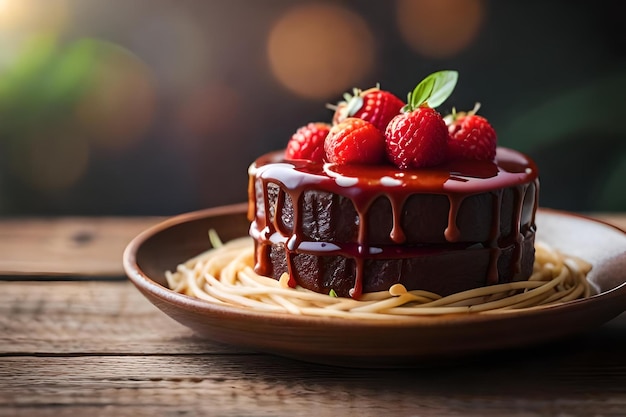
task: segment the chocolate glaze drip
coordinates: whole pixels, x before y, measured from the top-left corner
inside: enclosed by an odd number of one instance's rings
[[[398,281],[411,289],[427,289],[443,295],[480,286],[528,278],[532,270],[534,251],[535,214],[538,198],[538,173],[534,162],[521,153],[499,147],[495,161],[456,161],[430,169],[402,170],[389,166],[356,166],[313,163],[309,161],[284,161],[282,152],[274,152],[261,157],[250,166],[249,204],[250,234],[256,240],[255,272],[278,279],[284,271],[290,274],[289,286],[301,285],[318,292],[327,292],[332,288],[340,295],[357,298],[364,292],[385,290]]]

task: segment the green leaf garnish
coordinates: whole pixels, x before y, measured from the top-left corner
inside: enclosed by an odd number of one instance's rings
[[[422,80],[409,95],[407,101],[412,109],[416,109],[428,99],[432,94],[435,85],[435,81],[431,75]]]
[[[416,109],[423,105],[435,108],[440,105],[450,96],[454,89],[458,80],[458,72],[453,70],[443,70],[431,74],[422,80],[408,96],[407,104],[403,111],[411,111]]]
[[[458,80],[458,72],[456,71],[445,70],[437,72],[430,76],[434,76],[435,82],[431,96],[428,99],[427,103],[431,108],[435,108],[442,104],[453,92]]]
[[[209,229],[208,233],[209,239],[210,242],[213,248],[218,248],[223,246],[224,244],[219,235],[215,229]]]
[[[331,297],[337,298],[338,296],[334,289],[330,289],[329,294],[330,298]]]

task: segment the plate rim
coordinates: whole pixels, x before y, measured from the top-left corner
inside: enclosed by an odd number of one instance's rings
[[[580,308],[581,304],[595,304],[609,298],[622,296],[626,297],[626,281],[606,291],[584,298],[553,305],[517,310],[503,314],[474,314],[462,313],[427,316],[414,316],[401,318],[361,319],[293,315],[288,313],[265,312],[234,306],[218,304],[176,292],[160,284],[145,273],[137,263],[136,254],[141,245],[153,236],[167,229],[181,224],[206,218],[232,214],[246,214],[249,203],[237,203],[187,212],[167,218],[146,229],[133,238],[125,248],[122,259],[123,267],[129,280],[143,293],[147,293],[170,305],[207,314],[261,320],[269,320],[288,325],[306,322],[310,325],[341,327],[360,327],[365,329],[396,328],[413,329],[422,327],[441,326],[457,326],[469,323],[493,322],[501,320],[511,320],[515,318],[526,318],[548,314],[565,313]],[[608,226],[626,236],[626,231],[608,222],[578,213],[556,209],[540,207],[537,212],[561,216],[567,216]]]

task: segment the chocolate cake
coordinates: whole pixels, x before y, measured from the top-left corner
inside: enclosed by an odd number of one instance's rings
[[[249,205],[250,233],[255,243],[255,272],[277,279],[284,273],[289,273],[289,286],[298,285],[320,293],[334,292],[339,295],[359,298],[362,293],[386,290],[396,283],[403,284],[408,290],[422,289],[444,296],[461,291],[488,285],[526,279],[531,275],[534,261],[535,215],[538,199],[538,171],[533,161],[522,153],[498,146],[494,160],[454,160],[432,167],[402,170],[390,165],[337,164],[307,160],[284,160],[284,152],[269,153],[259,158],[249,168]]]
[[[528,279],[532,273],[534,260],[535,214],[538,203],[538,173],[534,162],[519,152],[497,146],[496,132],[486,118],[478,115],[479,103],[470,112],[453,112],[443,118],[435,109],[452,94],[458,79],[458,71],[444,70],[427,75],[408,95],[406,103],[390,92],[376,87],[365,90],[356,89],[335,106],[332,123],[308,123],[293,134],[284,151],[267,154],[256,160],[249,168],[249,206],[250,234],[255,242],[255,272],[278,279],[286,273],[290,287],[300,286],[314,291],[358,298],[364,293],[387,290],[395,284],[402,284],[408,290],[426,290],[443,296],[483,286]]]

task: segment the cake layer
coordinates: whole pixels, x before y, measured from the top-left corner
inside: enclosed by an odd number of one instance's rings
[[[386,289],[397,281],[411,289],[427,289],[447,292],[528,277],[532,271],[534,232],[534,216],[537,205],[538,182],[535,164],[523,154],[499,147],[495,161],[456,161],[430,169],[402,170],[389,166],[364,166],[321,164],[308,161],[282,161],[282,151],[260,157],[250,168],[250,232],[256,243],[256,271],[277,278],[284,272],[290,272],[292,286],[298,284],[318,292],[326,292],[332,288],[339,294],[358,297],[360,293]]]
[[[408,290],[419,289],[432,292],[444,296],[475,288],[497,283],[506,283],[527,278],[532,273],[534,257],[534,233],[530,232],[523,238],[519,250],[514,244],[501,249],[486,248],[481,245],[473,245],[469,247],[445,248],[414,248],[408,247],[401,251],[393,248],[375,248],[381,251],[374,256],[363,258],[362,293],[388,290],[391,286],[397,283],[403,284]],[[292,273],[296,282],[301,286],[320,293],[329,293],[331,289],[341,296],[350,296],[354,285],[359,259],[350,255],[354,250],[349,248],[344,252],[339,249],[322,255],[318,250],[308,254],[304,250],[291,255]],[[289,273],[285,245],[275,244],[270,246],[271,276],[278,280],[283,273]],[[497,256],[497,282],[490,282],[488,278],[494,257]],[[515,271],[510,266],[514,263],[519,263],[519,270]]]
[[[351,199],[332,192],[316,190],[306,190],[301,195],[301,223],[299,232],[302,240],[311,241],[346,242],[357,242],[361,223],[366,223],[366,241],[372,245],[383,245],[397,243],[410,244],[425,244],[444,243],[449,241],[460,242],[483,242],[489,240],[493,233],[498,233],[501,238],[506,238],[516,231],[515,223],[520,222],[520,232],[524,233],[532,226],[535,192],[535,184],[530,184],[526,189],[514,187],[503,189],[500,195],[494,196],[493,191],[467,196],[460,201],[451,201],[449,196],[442,194],[411,194],[404,202],[399,217],[399,229],[403,234],[402,240],[394,239],[394,209],[391,201],[387,195],[377,196],[367,208],[362,221]],[[293,202],[290,195],[282,186],[269,182],[264,192],[257,194],[257,206],[263,204],[266,197],[270,208],[269,222],[275,225],[281,235],[288,236],[294,233]],[[454,216],[458,234],[454,240],[447,240],[446,231],[449,227],[451,203],[459,206]],[[523,199],[521,218],[517,219],[518,215],[516,205],[519,198]],[[499,216],[499,230],[494,232],[492,218]],[[257,184],[258,190],[263,190],[262,184]]]

